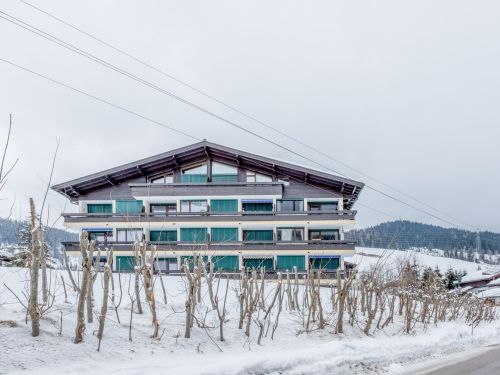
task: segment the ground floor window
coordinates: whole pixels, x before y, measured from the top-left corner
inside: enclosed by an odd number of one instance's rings
[[[262,268],[263,266],[266,271],[270,271],[274,270],[274,260],[271,258],[243,258],[243,265],[245,269],[250,269],[250,270],[254,269],[258,270]]]
[[[338,256],[319,256],[317,257],[309,257],[309,265],[311,269],[336,270],[340,267],[340,257]]]

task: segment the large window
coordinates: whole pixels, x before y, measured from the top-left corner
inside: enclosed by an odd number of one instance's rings
[[[202,183],[207,182],[207,166],[206,164],[203,164],[190,168],[182,170],[181,181],[181,182],[186,183]]]
[[[308,207],[309,211],[321,211],[332,212],[337,210],[338,208],[338,202],[336,201],[327,201],[325,202],[310,202],[308,203]]]
[[[303,211],[304,205],[304,204],[303,200],[290,199],[288,200],[278,200],[277,203],[277,211],[286,212]]]
[[[170,231],[172,230],[151,230],[150,233],[150,241],[157,241],[161,242],[165,241],[166,242],[168,241],[173,242],[177,241],[177,232],[176,230]]]
[[[177,207],[176,203],[167,203],[163,204],[151,204],[150,207],[150,212],[154,214],[165,214],[175,212],[177,211]]]
[[[214,242],[234,242],[238,241],[238,228],[211,228],[211,241]]]
[[[302,241],[304,237],[304,229],[302,228],[278,228],[277,231],[277,240],[280,241]]]
[[[87,212],[90,213],[112,213],[112,204],[110,203],[106,204],[87,204]]]
[[[272,200],[242,200],[242,210],[246,212],[250,211],[272,211],[273,209],[273,204]]]
[[[134,214],[141,213],[143,209],[143,204],[142,200],[117,200],[116,203],[116,209],[117,213],[128,214]]]
[[[272,177],[270,176],[264,175],[251,171],[247,171],[246,174],[246,181],[249,182],[272,182]]]
[[[207,229],[205,228],[182,228],[181,227],[180,232],[181,241],[186,242],[203,242],[207,241]]]
[[[212,182],[238,182],[238,172],[237,168],[224,164],[213,162],[212,165]]]
[[[120,242],[130,242],[141,241],[143,238],[143,233],[142,229],[117,229],[117,241]]]
[[[339,230],[334,229],[330,230],[316,230],[310,229],[309,232],[309,239],[312,240],[320,240],[331,241],[338,240],[340,239],[340,235]]]
[[[210,205],[210,210],[213,212],[219,213],[230,212],[237,212],[238,210],[238,200],[234,199],[212,199]]]
[[[243,233],[243,241],[273,241],[273,230],[244,230]]]
[[[192,213],[207,212],[208,207],[207,200],[182,200],[181,203],[181,212],[190,212]]]
[[[156,176],[151,179],[151,183],[159,183],[161,184],[172,183],[174,182],[173,178],[173,174],[163,174],[165,175]]]

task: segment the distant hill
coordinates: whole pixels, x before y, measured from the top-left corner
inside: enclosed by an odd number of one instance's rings
[[[53,256],[58,259],[62,259],[61,242],[66,241],[78,241],[78,234],[61,229],[53,228],[45,228],[46,239]],[[0,218],[0,247],[3,245],[16,245],[20,243],[20,230],[23,223],[20,221],[5,219]]]
[[[500,234],[491,232],[480,232],[479,235],[480,242],[479,253],[476,252],[477,244],[477,233],[475,232],[451,228],[447,228],[414,222],[399,220],[380,224],[375,226],[363,229],[353,230],[346,232],[346,239],[355,240],[359,246],[379,248],[390,248],[400,250],[405,250],[413,248],[438,249],[443,250],[443,255],[448,257],[467,260],[473,260],[478,259],[495,263],[500,259]]]

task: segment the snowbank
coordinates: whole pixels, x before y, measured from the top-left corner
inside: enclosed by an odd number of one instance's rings
[[[182,278],[174,276],[164,278],[167,289],[168,303],[163,304],[159,282],[155,284],[162,340],[152,340],[149,336],[152,331],[148,306],[143,302],[144,315],[133,314],[132,343],[128,339],[128,328],[130,313],[130,301],[128,295],[129,275],[122,276],[123,296],[119,324],[113,310],[109,310],[101,350],[97,353],[96,320],[87,326],[83,343],[75,345],[73,341],[76,315],[75,308],[76,294],[70,290],[66,272],[54,271],[51,276],[52,283],[64,276],[68,289],[68,303],[64,303],[64,292],[60,284],[56,289],[56,302],[52,310],[41,322],[41,335],[35,339],[30,336],[30,326],[25,324],[25,311],[12,295],[3,287],[3,282],[22,296],[28,270],[0,267],[0,320],[14,320],[17,325],[0,324],[0,373],[18,374],[69,374],[100,373],[125,375],[153,373],[190,374],[347,374],[382,373],[398,371],[405,364],[498,341],[500,331],[500,322],[485,323],[474,329],[474,336],[470,327],[459,322],[451,322],[429,327],[427,331],[419,330],[417,335],[405,335],[400,331],[401,325],[393,324],[383,331],[377,331],[370,337],[363,335],[358,328],[345,325],[345,335],[333,335],[333,327],[302,334],[301,316],[283,309],[275,339],[265,337],[261,346],[257,345],[257,327],[253,325],[250,340],[237,327],[238,304],[235,291],[231,288],[230,293],[228,321],[225,328],[226,342],[218,342],[218,321],[209,319],[205,322],[208,328],[194,327],[191,339],[184,339],[184,282]],[[101,304],[101,287],[99,277],[95,285],[97,307]],[[267,293],[273,293],[271,285]],[[62,315],[62,330],[59,334]],[[114,282],[118,284],[117,274]]]

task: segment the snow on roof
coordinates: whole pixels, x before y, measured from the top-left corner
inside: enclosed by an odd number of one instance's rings
[[[500,287],[496,287],[498,288],[492,288],[485,291],[479,293],[478,296],[480,298],[489,298],[500,297]]]
[[[489,286],[500,286],[500,278],[498,278],[496,279],[491,281],[486,285]]]
[[[473,273],[468,274],[461,279],[460,284],[470,283],[473,282],[490,280],[491,279],[500,277],[500,273],[498,272],[492,272],[488,270],[480,270]]]

